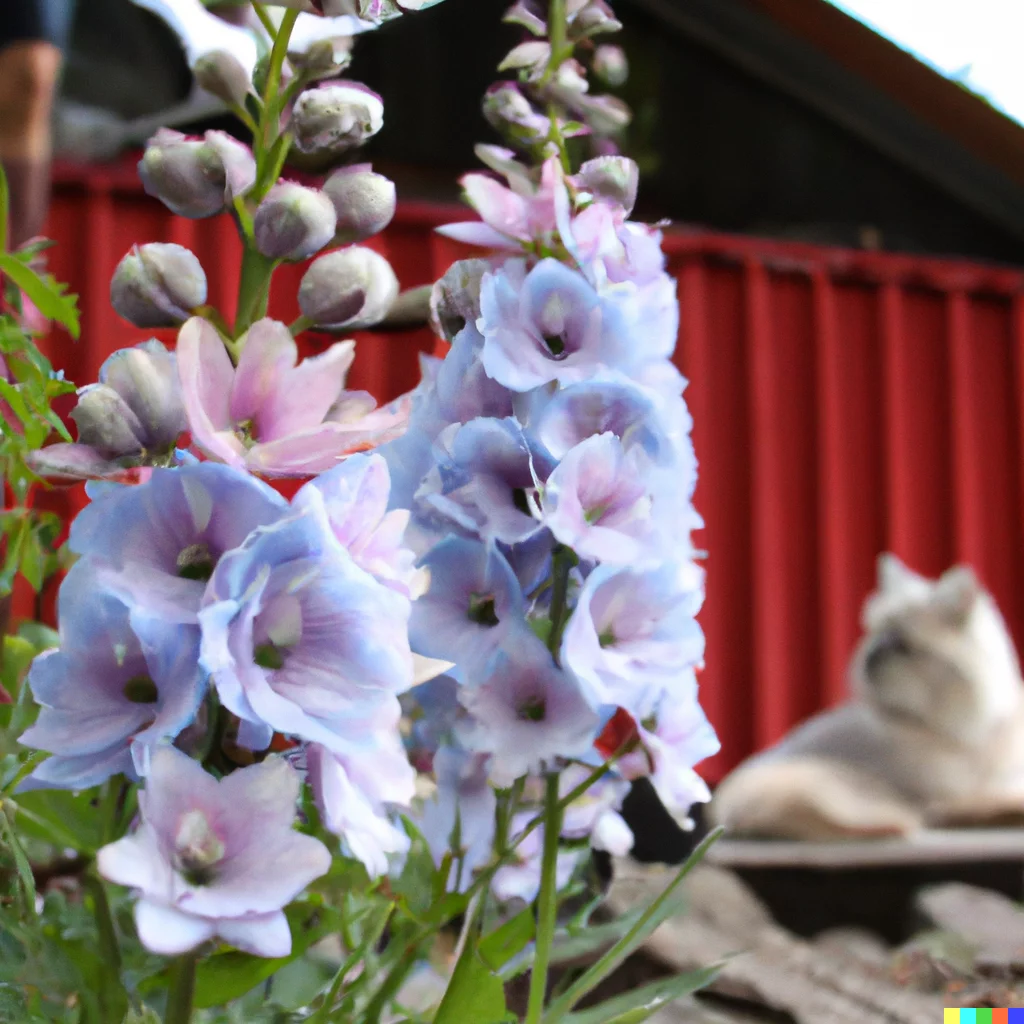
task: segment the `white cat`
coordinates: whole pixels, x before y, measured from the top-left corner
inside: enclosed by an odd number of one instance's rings
[[[967,566],[952,567],[939,580],[929,580],[909,570],[892,554],[879,557],[878,590],[866,600],[861,619],[865,634],[850,663],[851,701],[813,718],[770,749],[744,762],[719,785],[710,807],[711,819],[733,833],[796,839],[829,839],[908,834],[922,827],[1024,822],[1024,685],[1014,647],[996,605]]]

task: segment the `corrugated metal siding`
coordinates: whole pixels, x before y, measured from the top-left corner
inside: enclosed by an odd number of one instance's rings
[[[843,697],[847,661],[858,637],[859,608],[874,582],[874,559],[880,551],[893,550],[919,571],[935,575],[957,561],[970,562],[993,592],[1019,643],[1024,636],[1021,454],[1024,443],[1024,275],[1014,270],[890,255],[856,253],[742,238],[689,234],[671,236],[666,244],[679,282],[682,318],[678,364],[688,377],[701,475],[695,501],[706,520],[708,595],[703,620],[708,639],[707,667],[702,677],[704,702],[723,739],[723,753],[706,767],[714,778],[750,752],[771,743],[802,718]]]
[[[1024,636],[1024,540],[1022,534],[1024,419],[1024,274],[1002,268],[680,232],[665,240],[681,299],[680,367],[687,376],[701,475],[696,502],[708,525],[699,539],[708,552],[708,598],[702,618],[709,644],[702,683],[705,705],[722,738],[724,752],[706,767],[713,780],[749,753],[775,740],[800,719],[843,697],[846,662],[857,638],[859,607],[873,584],[875,557],[891,549],[920,571],[935,575],[957,560],[970,561],[994,592],[1019,642]],[[54,359],[77,382],[89,382],[109,351],[141,340],[141,333],[116,319],[107,302],[110,276],[119,258],[139,240],[175,241],[194,249],[208,271],[211,302],[230,310],[237,285],[239,245],[228,218],[190,223],[170,216],[123,172],[95,172],[58,186],[50,227],[53,271],[82,294],[83,340],[76,346],[58,337],[51,342]],[[453,217],[453,209],[405,204],[386,234],[373,242],[392,261],[405,287],[428,283],[462,253],[431,228]],[[386,400],[415,385],[418,354],[435,346],[427,331],[401,337],[362,335],[350,382]],[[271,311],[282,320],[294,318],[299,269],[276,279]]]

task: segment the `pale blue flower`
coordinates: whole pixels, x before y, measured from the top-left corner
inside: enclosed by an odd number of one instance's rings
[[[76,553],[105,563],[118,587],[131,596],[140,609],[170,621],[195,623],[207,582],[222,554],[240,545],[255,528],[274,522],[287,510],[287,502],[271,488],[242,470],[213,463],[199,463],[176,469],[155,469],[149,482],[136,486],[104,484],[89,490],[95,499],[74,519],[68,545]]]
[[[210,673],[223,705],[248,724],[245,740],[255,749],[267,746],[274,731],[335,749],[381,704],[413,685],[413,666],[407,637],[409,600],[376,580],[324,533],[315,516],[299,514],[254,532],[242,547],[229,552],[219,562],[210,581],[199,618],[202,631],[201,662]]]
[[[300,786],[298,774],[279,757],[234,772],[218,781],[194,761],[168,745],[155,750],[145,790],[139,793],[140,825],[134,833],[99,850],[97,868],[107,880],[133,888],[140,897],[135,907],[135,921],[140,940],[148,950],[167,956],[182,954],[215,937],[253,955],[277,958],[290,954],[292,937],[282,909],[312,881],[330,870],[330,853],[319,840],[293,831]]]
[[[32,772],[23,788],[88,789],[117,773],[134,779],[145,774],[151,747],[162,738],[175,738],[192,720],[205,693],[205,676],[197,665],[199,634],[197,627],[170,623],[141,611],[104,581],[103,573],[85,561],[76,564],[63,582],[59,595],[60,647],[42,653],[34,661],[27,680],[41,709],[35,723],[19,738],[23,745],[53,754]]]

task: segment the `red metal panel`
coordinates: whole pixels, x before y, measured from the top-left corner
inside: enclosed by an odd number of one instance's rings
[[[858,611],[873,582],[876,554],[891,549],[922,573],[937,574],[958,559],[971,561],[1002,607],[1018,641],[1024,637],[1024,472],[1024,274],[1013,269],[688,232],[667,234],[666,247],[682,300],[678,365],[691,381],[688,391],[701,474],[695,501],[707,524],[697,541],[707,552],[706,667],[701,676],[704,703],[723,740],[723,753],[705,766],[712,779],[810,714],[845,695],[845,667],[859,632]],[[50,225],[53,271],[82,294],[83,338],[77,346],[58,334],[48,344],[54,360],[77,383],[89,382],[108,353],[145,337],[115,317],[108,304],[109,277],[131,244],[151,240],[175,241],[194,249],[208,272],[211,302],[231,313],[238,282],[239,245],[230,219],[183,223],[141,193],[129,168],[66,176],[58,185]],[[370,243],[389,257],[405,287],[431,282],[466,251],[432,232],[434,226],[465,213],[423,204],[404,204],[387,232]],[[413,387],[418,376],[417,353],[438,349],[427,331],[404,337],[360,335],[351,382],[385,400]],[[293,267],[276,278],[271,313],[287,322],[297,314],[295,295],[302,269]],[[81,498],[52,492],[46,503],[65,512]]]

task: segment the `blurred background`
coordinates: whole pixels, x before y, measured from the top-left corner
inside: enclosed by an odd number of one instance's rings
[[[994,594],[1019,644],[1024,638],[1024,266],[1024,129],[1014,116],[1024,114],[1004,72],[1013,24],[995,21],[999,0],[924,4],[913,0],[615,0],[631,74],[619,91],[636,112],[621,145],[642,167],[639,219],[669,221],[665,244],[683,304],[677,363],[687,376],[701,478],[695,501],[708,526],[697,537],[707,552],[707,667],[701,678],[704,704],[723,741],[723,752],[704,768],[710,781],[846,692],[846,668],[878,552],[892,550],[919,572],[935,576],[956,562],[970,562]],[[243,129],[194,89],[183,44],[158,16],[125,0],[83,0],[73,20],[34,30],[48,42],[27,61],[24,41],[8,42],[0,58],[0,122],[24,237],[41,231],[59,243],[48,255],[52,271],[82,296],[83,338],[77,345],[55,333],[49,355],[78,384],[90,383],[108,352],[143,339],[108,308],[109,279],[118,259],[137,241],[175,241],[194,249],[209,273],[212,303],[230,309],[238,278],[237,238],[230,222],[176,220],[136,182],[137,148],[170,111],[179,130]],[[476,166],[474,143],[495,140],[478,103],[518,31],[499,22],[509,0],[450,0],[357,40],[349,74],[385,98],[385,127],[365,152],[396,183],[404,203],[380,243],[406,288],[431,282],[463,251],[433,233],[435,225],[459,218],[457,177]],[[416,384],[418,351],[434,350],[434,338],[423,333],[362,338],[351,382],[386,400]],[[289,320],[298,276],[280,286],[272,313]],[[74,490],[46,494],[45,503],[66,513],[83,499]],[[10,8],[37,0],[0,1],[0,25]],[[39,123],[54,127],[40,143]]]

